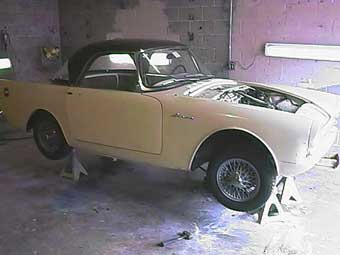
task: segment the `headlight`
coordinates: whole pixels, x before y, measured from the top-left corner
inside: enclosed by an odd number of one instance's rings
[[[310,131],[308,145],[308,151],[311,152],[311,151],[315,146],[319,142],[320,138],[321,135],[319,131],[321,127],[319,122],[315,121],[313,121]]]

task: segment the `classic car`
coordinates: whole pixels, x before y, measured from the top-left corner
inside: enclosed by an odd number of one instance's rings
[[[270,196],[277,176],[294,176],[310,169],[327,153],[334,142],[337,134],[336,119],[339,114],[340,106],[338,97],[327,93],[288,86],[268,85],[237,81],[213,77],[185,45],[177,42],[153,40],[119,39],[95,43],[82,48],[72,56],[50,84],[34,84],[16,81],[0,80],[0,105],[11,125],[33,132],[35,141],[41,153],[51,160],[60,160],[69,155],[72,148],[89,151],[97,155],[127,160],[144,162],[163,167],[191,171],[208,164],[207,182],[217,200],[230,209],[241,211],[250,211],[262,207]]]

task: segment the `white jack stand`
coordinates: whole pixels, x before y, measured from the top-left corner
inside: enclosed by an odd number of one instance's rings
[[[258,213],[258,224],[264,224],[269,222],[278,221],[284,221],[284,217],[285,213],[283,209],[282,204],[287,205],[293,203],[297,204],[302,202],[302,199],[299,193],[295,184],[295,181],[293,177],[282,177],[277,183],[270,197],[262,209]],[[282,186],[281,192],[277,189]]]
[[[282,190],[280,194],[280,203],[285,205],[298,204],[302,203],[303,201],[298,191],[296,186],[294,177],[282,177],[277,184],[277,186],[278,188],[281,184],[282,186]]]
[[[281,204],[277,196],[278,192],[276,187],[274,189],[270,197],[267,201],[263,208],[262,207],[258,213],[258,221],[256,221],[260,224],[264,224],[269,222],[278,221],[283,221],[284,212]]]
[[[71,154],[67,160],[66,164],[63,170],[62,171],[61,176],[66,178],[71,179],[77,182],[79,181],[81,173],[88,176],[88,173],[79,160],[75,149],[72,149],[72,150]]]

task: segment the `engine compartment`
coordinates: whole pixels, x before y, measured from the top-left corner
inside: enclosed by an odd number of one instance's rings
[[[262,88],[252,87],[247,85],[229,86],[221,85],[217,85],[195,93],[192,93],[191,96],[195,97],[199,97],[210,98],[214,100],[223,101],[230,103],[251,105],[261,107],[283,111],[287,112],[294,113],[306,102],[298,98],[276,91]]]

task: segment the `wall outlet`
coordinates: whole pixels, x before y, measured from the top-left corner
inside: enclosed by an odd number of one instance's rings
[[[235,66],[236,66],[235,62],[231,61],[232,62],[227,63],[227,70],[235,70]]]

